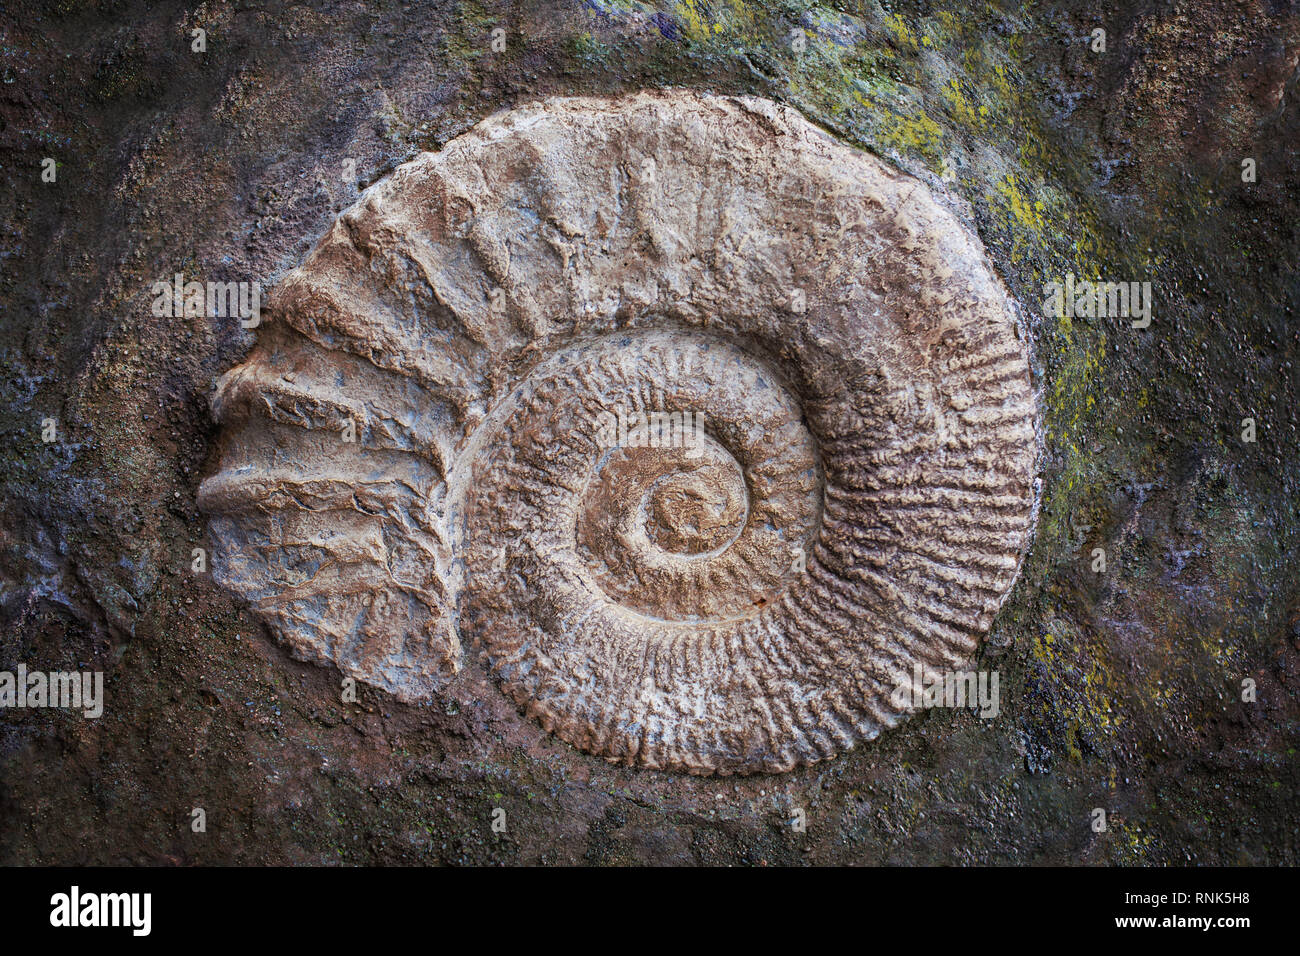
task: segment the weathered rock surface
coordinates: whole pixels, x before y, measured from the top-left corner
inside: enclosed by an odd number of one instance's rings
[[[0,713],[0,860],[9,863],[990,863],[1173,864],[1300,863],[1295,796],[1300,790],[1300,324],[1299,14],[1265,0],[1032,4],[733,2],[517,2],[176,4],[6,3],[0,21],[0,666],[103,670],[106,708],[98,721],[52,709]],[[471,640],[434,703],[407,703],[362,683],[355,703],[341,699],[341,670],[294,659],[246,601],[192,568],[194,548],[213,548],[196,493],[232,433],[215,425],[209,401],[219,377],[268,342],[228,320],[152,316],[150,284],[173,277],[278,284],[366,188],[502,110],[557,96],[619,96],[657,87],[760,96],[786,104],[837,139],[924,183],[981,242],[1008,293],[1029,308],[1026,347],[1042,414],[1041,505],[1031,548],[975,662],[1002,677],[999,717],[934,708],[837,757],[779,775],[700,777],[605,763],[525,720]],[[1149,329],[1106,318],[1049,318],[1031,307],[1064,275],[1152,281],[1157,303]],[[696,482],[660,487],[646,535],[668,549],[702,545],[682,519]],[[635,602],[606,551],[584,545],[584,567],[623,602]],[[733,531],[739,503],[731,496],[710,535]],[[708,487],[732,483],[726,460],[697,478]],[[208,834],[190,832],[194,807],[208,809]],[[509,811],[508,832],[490,830],[495,807]],[[598,520],[579,534],[588,543],[609,535]],[[207,28],[207,53],[190,49],[195,27]],[[41,441],[43,419],[56,419],[58,440]],[[41,181],[45,158],[58,163],[57,183]],[[1245,417],[1257,421],[1257,442],[1242,442]],[[401,409],[409,377],[396,395],[375,406]],[[1091,829],[1094,809],[1107,810],[1108,830]],[[1106,550],[1107,572],[1092,571],[1095,548]],[[1094,29],[1107,32],[1105,53],[1092,51]]]

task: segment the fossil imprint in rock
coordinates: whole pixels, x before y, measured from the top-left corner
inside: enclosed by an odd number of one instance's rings
[[[1028,362],[1008,300],[977,239],[919,183],[766,100],[678,93],[555,99],[501,113],[368,189],[276,291],[253,353],[220,380],[213,408],[223,426],[219,470],[199,489],[217,548],[216,572],[296,651],[410,701],[431,699],[470,657],[482,656],[506,693],[543,726],[582,750],[628,764],[700,773],[780,771],[829,757],[897,723],[907,712],[891,700],[901,676],[967,665],[1014,580],[1035,519],[1036,409]]]

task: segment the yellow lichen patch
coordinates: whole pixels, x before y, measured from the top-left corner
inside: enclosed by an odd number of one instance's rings
[[[942,95],[949,108],[950,113],[956,121],[966,127],[976,131],[981,130],[987,125],[988,107],[981,105],[977,106],[971,102],[963,91],[959,80],[953,78],[942,89]]]
[[[1131,831],[1125,830],[1123,834],[1126,842],[1120,847],[1134,863],[1144,859],[1153,842],[1152,834],[1142,833],[1140,826]]]
[[[993,69],[990,81],[992,86],[1004,100],[1009,99],[1013,96],[1013,89],[1008,75],[1005,66],[999,64]]]
[[[919,44],[916,35],[911,29],[903,18],[898,14],[892,14],[884,19],[884,25],[901,48],[914,52],[918,49]]]
[[[1070,650],[1070,645],[1059,642],[1053,634],[1048,633],[1034,640],[1030,655],[1042,666],[1044,677],[1063,686],[1077,688],[1078,695],[1059,701],[1057,713],[1066,720],[1064,744],[1066,754],[1074,761],[1083,760],[1082,743],[1092,732],[1112,732],[1123,722],[1121,714],[1114,710],[1111,703],[1118,696],[1115,678],[1097,656],[1081,654],[1082,649]],[[1081,661],[1086,661],[1086,669],[1080,675]]]
[[[934,18],[935,22],[939,25],[941,34],[946,38],[961,34],[961,21],[954,13],[948,10],[940,10],[935,13]]]
[[[1045,225],[1043,214],[1045,207],[1041,200],[1032,200],[1023,193],[1018,177],[1014,174],[1009,174],[995,185],[996,192],[1002,199],[1008,211],[1022,227],[1031,231],[1036,235],[1042,232]]]
[[[910,115],[890,114],[881,126],[880,137],[885,144],[900,150],[919,154],[931,168],[938,168],[942,165],[939,148],[943,135],[942,128],[933,120],[922,112]]]
[[[695,0],[679,0],[674,9],[676,17],[683,27],[683,32],[690,41],[695,42],[707,41],[711,36],[711,30],[698,9]]]
[[[741,0],[726,0],[725,4],[711,7],[717,18],[712,28],[715,35],[724,33],[731,37],[740,39],[747,42],[758,38],[759,31],[754,12]]]

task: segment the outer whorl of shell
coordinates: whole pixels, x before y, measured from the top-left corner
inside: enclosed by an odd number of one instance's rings
[[[768,101],[678,93],[559,99],[502,113],[367,190],[279,289],[255,352],[220,381],[215,407],[226,428],[219,472],[200,488],[218,546],[219,579],[249,599],[293,648],[411,701],[431,697],[468,654],[482,651],[506,692],[546,727],[581,749],[630,764],[703,773],[777,771],[825,758],[899,721],[893,690],[915,665],[945,670],[968,662],[1015,578],[1034,520],[1035,408],[1027,362],[1006,297],[975,238],[919,184]],[[654,443],[643,426],[652,420],[667,428]]]

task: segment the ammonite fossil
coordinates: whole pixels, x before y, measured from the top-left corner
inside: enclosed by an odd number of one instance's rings
[[[551,100],[497,114],[434,154],[423,154],[367,190],[277,290],[254,352],[219,382],[214,409],[225,426],[219,472],[202,484],[201,503],[212,516],[219,580],[248,599],[292,648],[408,700],[430,699],[470,656],[482,656],[514,702],[567,742],[616,762],[701,773],[778,771],[826,758],[900,720],[893,690],[915,666],[944,671],[968,663],[1014,580],[1034,522],[1035,394],[1011,307],[976,238],[920,184],[769,101],[674,92]]]

